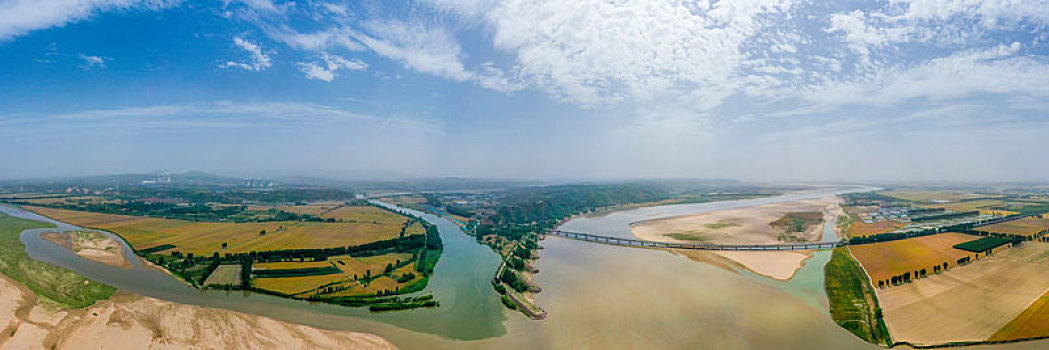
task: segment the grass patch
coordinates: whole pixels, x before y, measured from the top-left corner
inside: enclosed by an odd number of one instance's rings
[[[704,227],[710,229],[719,229],[729,227],[736,227],[740,225],[740,224],[732,222],[719,222],[715,223],[705,224]]]
[[[820,212],[792,212],[784,215],[784,216],[770,224],[774,227],[786,229],[786,233],[798,233],[807,231],[810,228],[821,223],[823,219],[823,214]]]
[[[839,325],[867,341],[878,344],[889,344],[891,340],[881,314],[873,288],[869,283],[861,267],[850,255],[847,248],[839,247],[834,250],[831,259],[824,268],[826,277],[825,284],[832,319]]]
[[[47,299],[65,307],[80,308],[89,306],[100,300],[108,298],[117,290],[113,287],[92,281],[74,272],[46,263],[31,259],[25,252],[25,247],[20,238],[20,233],[26,229],[54,227],[48,224],[16,218],[0,214],[0,273],[5,275],[25,285],[40,297]]]
[[[980,253],[1012,242],[1011,239],[995,237],[984,237],[979,239],[954,245],[953,248],[971,252]]]
[[[710,240],[710,238],[702,235],[687,233],[671,233],[663,235],[677,240],[701,242]]]

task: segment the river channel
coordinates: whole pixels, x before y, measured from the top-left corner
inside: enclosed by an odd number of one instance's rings
[[[253,293],[195,290],[165,273],[142,265],[136,258],[130,271],[89,261],[38,237],[49,229],[26,230],[21,237],[31,257],[65,267],[128,292],[180,303],[234,310],[312,326],[378,334],[402,348],[680,348],[703,349],[859,349],[874,348],[836,325],[827,313],[822,270],[830,252],[817,252],[794,278],[785,283],[742,272],[735,273],[691,261],[664,251],[603,245],[552,237],[544,239],[535,280],[544,290],[536,296],[536,301],[550,313],[545,321],[531,321],[521,314],[504,309],[489,282],[499,263],[499,256],[459,231],[452,222],[436,216],[400,208],[437,225],[444,242],[445,249],[428,288],[442,304],[439,308],[374,314],[364,309],[303,302]],[[637,208],[592,214],[568,221],[562,228],[566,230],[631,237],[628,224],[643,220],[804,199],[871,189],[865,188],[843,190],[839,188],[744,200]],[[10,215],[56,223],[52,220],[16,208],[0,205],[0,211]],[[826,223],[824,239],[834,241],[833,222]],[[56,222],[60,229],[73,231],[76,227]]]

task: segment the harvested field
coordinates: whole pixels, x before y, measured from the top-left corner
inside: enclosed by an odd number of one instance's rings
[[[327,275],[310,276],[292,277],[270,278],[253,278],[251,283],[253,287],[265,290],[291,295],[302,293],[336,282],[348,280],[350,278],[343,274],[331,274]]]
[[[338,206],[328,205],[308,205],[304,206],[280,206],[275,208],[278,210],[303,215],[321,216],[323,214],[336,208]]]
[[[422,224],[418,222],[414,222],[413,224],[408,227],[405,231],[405,234],[408,235],[421,234],[425,234],[425,228]]]
[[[325,267],[332,266],[331,262],[325,261],[307,261],[305,262],[290,261],[286,262],[259,262],[252,264],[252,270],[274,270],[295,269]]]
[[[226,285],[239,286],[241,283],[241,275],[242,265],[219,265],[208,277],[203,285]]]
[[[401,195],[403,196],[384,197],[379,199],[382,201],[393,204],[398,205],[406,205],[423,203],[427,200],[424,197],[415,195]]]
[[[1003,195],[982,194],[953,190],[894,190],[890,191],[878,192],[883,195],[906,200],[930,202],[931,201],[939,201],[954,202],[967,199],[984,198],[999,198]]]
[[[337,292],[325,294],[325,297],[349,296],[362,295],[373,295],[383,291],[392,291],[407,285],[408,284],[400,284],[395,280],[391,278],[383,276],[384,277],[379,277],[364,285],[354,282],[351,288],[345,289]]]
[[[227,253],[289,249],[326,248],[360,244],[398,237],[401,228],[406,219],[395,214],[385,212],[399,220],[388,219],[377,224],[368,219],[357,223],[285,222],[242,223],[220,222],[201,222],[85,212],[39,207],[26,208],[57,220],[80,226],[111,231],[121,236],[137,250],[168,244],[175,245],[175,250],[200,256],[209,255],[214,252]],[[222,243],[228,243],[227,249],[222,249]]]
[[[906,226],[908,224],[885,220],[868,224],[858,220],[854,220],[850,225],[847,232],[848,237],[865,237],[883,233],[893,232]]]
[[[1049,282],[1049,244],[1029,242],[1017,247],[1007,249],[966,266],[954,269],[898,287],[876,290],[891,335],[895,341],[906,341],[918,344],[935,344],[964,341],[983,341],[995,336],[998,331],[1015,319],[1030,305],[1046,293]]]
[[[382,274],[387,264],[397,265],[397,261],[404,262],[413,260],[413,254],[405,253],[395,253],[365,257],[338,256],[328,259],[336,264],[334,265],[350,276],[355,274],[361,277],[365,276],[369,270],[372,275]]]
[[[1021,219],[1004,222],[976,228],[976,231],[1026,237],[1030,237],[1035,236],[1044,231],[1049,230],[1049,220],[1036,217],[1027,217]]]
[[[943,208],[952,211],[960,212],[969,211],[986,211],[993,210],[992,207],[1002,206],[1006,203],[1002,200],[992,199],[979,199],[981,200],[976,200],[960,202],[938,203],[925,206],[931,208]]]
[[[1028,338],[1049,336],[1049,291],[1030,305],[1024,311],[989,338],[992,341],[999,341]]]
[[[354,220],[357,222],[368,222],[385,225],[403,225],[407,220],[405,217],[384,209],[373,206],[343,206],[329,212],[320,217],[327,219],[332,218],[344,222]]]
[[[947,263],[949,268],[957,265],[957,259],[974,254],[953,248],[955,244],[976,240],[976,237],[959,233],[942,233],[933,235],[894,241],[849,246],[852,255],[859,261],[873,281],[873,285],[878,286],[878,281],[884,281],[889,279],[893,276],[926,268],[929,274],[933,274],[933,266]]]

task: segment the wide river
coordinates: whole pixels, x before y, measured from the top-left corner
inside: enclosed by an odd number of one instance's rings
[[[175,302],[228,309],[317,327],[373,333],[382,336],[402,348],[650,348],[731,349],[877,349],[834,324],[827,311],[822,270],[830,252],[817,252],[790,282],[781,282],[745,273],[732,273],[662,251],[603,245],[552,237],[544,240],[535,281],[544,289],[535,300],[550,313],[546,320],[533,321],[520,314],[504,309],[489,283],[499,263],[499,256],[459,231],[450,221],[428,214],[407,210],[437,225],[446,247],[428,287],[442,304],[439,308],[375,314],[363,309],[302,302],[253,293],[194,290],[161,271],[144,267],[135,258],[132,271],[110,267],[81,258],[39,237],[44,230],[26,230],[21,237],[31,257],[62,266],[125,291]],[[636,221],[854,192],[858,189],[830,189],[747,200],[648,207],[599,213],[571,220],[562,227],[567,230],[630,237],[629,224]],[[10,215],[57,223],[62,230],[77,229],[13,207],[0,206],[0,211]],[[825,225],[824,239],[834,240],[833,221]]]

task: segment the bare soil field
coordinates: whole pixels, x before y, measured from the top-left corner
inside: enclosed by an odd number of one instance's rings
[[[827,221],[841,212],[837,197],[830,196],[823,198],[734,209],[637,222],[631,225],[631,232],[640,239],[658,241],[681,243],[758,244],[777,244],[790,242],[819,240],[822,232],[822,225],[813,223],[805,226],[804,232],[789,232],[790,228],[775,223],[782,223],[785,217],[797,216],[801,213],[822,212],[822,220]],[[728,251],[706,252],[694,252],[676,251],[696,261],[740,267],[760,275],[781,280],[791,278],[809,256],[809,252],[732,252]],[[789,231],[788,241],[783,239]]]
[[[952,247],[957,244],[978,239],[980,237],[958,233],[942,233],[933,235],[894,241],[848,246],[851,253],[864,268],[872,280],[874,286],[878,286],[878,281],[889,280],[892,276],[926,268],[929,274],[933,274],[933,266],[947,263],[949,268],[957,265],[957,259],[966,256],[971,256],[974,254]]]
[[[983,232],[1029,237],[1034,236],[1044,231],[1049,230],[1049,220],[1037,217],[1027,217],[1021,219],[1004,222],[977,228],[975,230]]]
[[[1048,260],[1049,244],[1029,242],[1017,247],[1006,249],[968,265],[897,287],[876,290],[887,325],[894,340],[911,342],[917,344],[935,344],[964,341],[983,341],[992,337],[1048,291],[1049,283],[1049,264]]]
[[[286,249],[325,248],[361,244],[380,240],[396,238],[406,218],[383,210],[386,219],[378,220],[379,214],[375,213],[364,216],[357,222],[324,223],[318,222],[263,222],[257,223],[201,222],[85,212],[31,206],[26,208],[45,216],[75,225],[109,231],[118,234],[137,250],[168,244],[176,246],[173,250],[200,256],[209,255],[213,252],[232,253]],[[227,248],[222,248],[223,243],[227,243]]]
[[[393,345],[380,337],[370,334],[323,330],[225,310],[179,304],[119,292],[112,298],[85,309],[53,310],[41,304],[29,289],[5,277],[0,275],[0,326],[5,330],[0,336],[0,347],[7,349],[255,349],[395,349]]]

